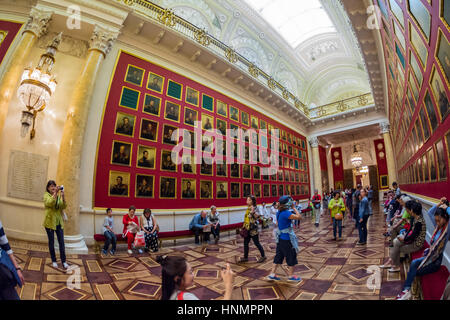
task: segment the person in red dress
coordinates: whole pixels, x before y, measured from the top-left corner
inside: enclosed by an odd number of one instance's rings
[[[136,209],[134,206],[130,206],[129,211],[129,213],[124,215],[123,219],[123,223],[124,227],[123,230],[123,235],[124,239],[127,239],[128,247],[128,254],[132,254],[132,245],[135,239],[136,234],[140,229],[139,225],[139,221],[136,215],[135,214]],[[142,254],[142,252],[141,248],[137,251]]]

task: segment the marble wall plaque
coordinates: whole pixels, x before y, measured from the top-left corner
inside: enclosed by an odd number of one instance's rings
[[[7,188],[7,193],[8,197],[24,199],[29,200],[42,201],[47,181],[47,177],[49,158],[50,157],[41,155],[12,150],[10,154],[8,175]]]

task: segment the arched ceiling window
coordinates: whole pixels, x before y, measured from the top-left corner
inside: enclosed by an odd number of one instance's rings
[[[326,12],[323,8],[319,0],[246,0],[260,15],[278,31],[294,49],[304,41],[312,37],[323,33],[336,32],[334,25]]]

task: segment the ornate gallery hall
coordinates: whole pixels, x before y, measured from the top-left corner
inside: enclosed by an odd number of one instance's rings
[[[450,300],[450,248],[446,246],[449,238],[450,160],[450,0],[0,0],[0,300],[421,300]]]

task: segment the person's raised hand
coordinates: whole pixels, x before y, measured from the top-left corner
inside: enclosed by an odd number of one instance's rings
[[[226,268],[221,271],[221,275],[224,282],[225,287],[230,287],[233,285],[234,281],[235,274],[232,270],[229,263],[227,263]]]

